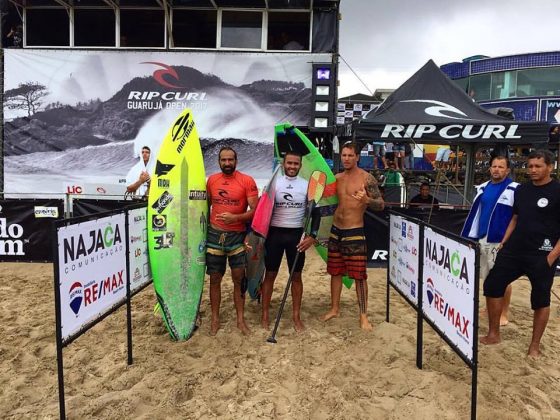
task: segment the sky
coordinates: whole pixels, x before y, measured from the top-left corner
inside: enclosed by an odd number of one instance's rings
[[[492,57],[529,52],[560,51],[560,37],[558,21],[559,0],[467,0],[340,0],[341,23],[340,32],[339,97],[360,93],[369,94],[377,89],[396,89],[431,58],[439,66],[475,55],[484,55]],[[351,72],[351,67],[366,86]]]

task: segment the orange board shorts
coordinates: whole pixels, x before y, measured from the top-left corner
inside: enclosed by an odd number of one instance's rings
[[[345,275],[356,280],[367,280],[367,252],[366,241],[363,228],[341,229],[333,225],[331,229],[328,245],[327,273],[334,276]]]

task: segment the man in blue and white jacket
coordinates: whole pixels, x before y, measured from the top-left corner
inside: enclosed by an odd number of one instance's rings
[[[481,253],[479,277],[481,281],[485,279],[494,264],[497,252],[513,214],[514,193],[519,184],[513,181],[508,177],[510,172],[510,162],[506,156],[493,156],[490,163],[490,173],[491,179],[479,186],[472,206],[460,236],[479,241]],[[510,283],[505,292],[503,309],[499,325],[505,326],[508,322],[508,315],[512,289]]]

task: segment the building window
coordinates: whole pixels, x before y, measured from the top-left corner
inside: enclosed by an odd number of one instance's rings
[[[507,71],[505,72],[492,73],[491,80],[491,99],[503,99],[510,98],[516,96],[517,78],[517,71]]]
[[[92,47],[103,46],[115,46],[115,12],[111,9],[104,10],[98,9],[94,10],[80,9],[74,10],[74,46],[88,46]]]
[[[528,96],[553,96],[560,95],[560,68],[556,67],[551,68],[544,68],[521,70],[518,71],[517,80],[517,96],[521,97]]]
[[[310,13],[268,12],[268,31],[267,48],[270,50],[309,50],[310,18]]]
[[[165,47],[165,20],[163,10],[142,10],[120,9],[120,21],[121,25],[120,32],[120,47]]]
[[[221,18],[221,37],[220,46],[224,48],[237,48],[258,49],[262,49],[262,26],[263,12],[241,11],[222,11]]]
[[[268,0],[268,7],[272,9],[276,8],[281,9],[291,8],[296,9],[310,9],[310,0]]]
[[[489,100],[491,91],[491,76],[490,72],[489,73],[471,76],[469,83],[469,94],[474,100],[478,101]]]
[[[455,79],[451,80],[460,87],[463,92],[468,93],[468,84],[469,80],[468,77],[464,77],[466,78]]]
[[[66,9],[26,9],[25,16],[26,46],[69,46],[69,17]]]
[[[175,9],[173,12],[173,35],[174,47],[207,48],[216,48],[217,12],[214,10],[180,10]]]

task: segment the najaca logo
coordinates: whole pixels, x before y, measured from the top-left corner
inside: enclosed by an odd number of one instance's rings
[[[438,244],[430,239],[426,237],[425,248],[425,257],[433,263],[449,273],[453,276],[462,280],[469,284],[469,276],[466,258],[462,257],[457,250],[451,252],[450,249],[442,244]]]
[[[109,225],[102,229],[102,228],[90,230],[86,236],[81,233],[76,236],[72,236],[69,238],[64,238],[63,244],[64,256],[64,263],[72,262],[82,257],[86,257],[96,252],[114,247],[121,243],[122,246],[122,239],[118,223],[116,226]]]

